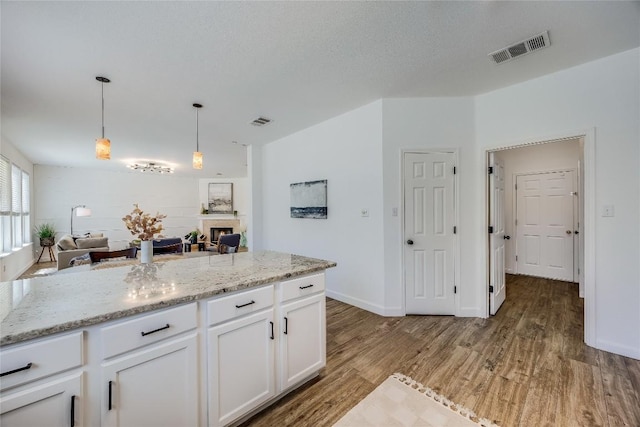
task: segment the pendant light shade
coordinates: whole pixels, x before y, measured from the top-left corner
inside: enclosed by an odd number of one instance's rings
[[[109,78],[98,76],[95,79],[101,82],[102,90],[102,137],[96,139],[96,158],[100,160],[110,160],[111,145],[110,140],[104,137],[104,84],[110,82]]]
[[[194,103],[193,106],[196,110],[196,150],[193,154],[192,165],[194,169],[203,169],[203,156],[199,149],[199,132],[198,113],[199,109],[203,106],[200,104]]]

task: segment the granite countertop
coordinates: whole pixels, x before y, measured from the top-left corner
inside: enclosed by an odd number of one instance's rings
[[[163,308],[274,282],[319,271],[336,266],[334,262],[277,252],[263,251],[189,258],[177,260],[55,275],[0,283],[0,346],[11,344]]]

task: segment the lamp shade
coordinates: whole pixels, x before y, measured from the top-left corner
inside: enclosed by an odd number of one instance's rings
[[[96,158],[102,160],[110,160],[110,140],[105,138],[96,138]]]
[[[193,153],[193,168],[196,169],[202,169],[203,167],[203,156],[201,152],[197,151]]]
[[[81,217],[91,216],[91,208],[79,207],[75,209],[76,216]]]

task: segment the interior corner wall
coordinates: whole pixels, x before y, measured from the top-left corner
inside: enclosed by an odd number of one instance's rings
[[[15,279],[33,264],[34,260],[34,244],[26,244],[21,248],[10,253],[0,257],[0,281],[7,281]],[[34,216],[33,212],[34,202],[34,167],[31,161],[27,158],[12,144],[2,138],[0,141],[0,154],[29,174],[31,189],[30,193],[31,197],[30,203],[31,209],[31,222],[28,226],[33,230],[34,224]]]
[[[384,314],[385,303],[382,192],[382,101],[377,101],[263,146],[262,151],[262,220],[263,248],[336,261],[338,266],[327,271],[327,295],[334,298],[379,314]],[[328,219],[290,218],[290,184],[323,179],[328,181],[327,197]],[[368,210],[368,216],[361,216],[362,209]]]
[[[640,124],[640,48],[631,50],[476,97],[476,126],[478,146],[477,158],[482,160],[487,149],[517,145],[522,141],[545,140],[548,136],[595,129],[595,212],[591,212],[595,222],[595,338],[594,347],[640,359],[640,233]],[[613,205],[615,213],[613,217],[603,217],[601,213],[604,205]],[[476,178],[475,191],[484,193],[484,177],[479,174]],[[486,258],[486,249],[483,244],[482,258]]]
[[[389,314],[404,315],[403,263],[402,254],[405,240],[402,217],[404,213],[402,189],[401,150],[457,150],[458,187],[459,193],[457,198],[459,262],[457,267],[459,296],[456,312],[458,316],[483,316],[480,310],[477,272],[479,260],[478,246],[480,242],[478,234],[474,232],[482,221],[482,214],[475,209],[480,201],[471,189],[480,167],[474,162],[475,148],[474,121],[474,99],[469,97],[454,97],[450,98],[427,98],[383,99],[383,174],[384,222],[385,300]],[[398,208],[398,216],[393,216],[394,208]]]
[[[167,216],[163,221],[163,235],[167,237],[181,237],[198,226],[200,210],[198,178],[175,175],[155,175],[143,174],[133,171],[120,171],[36,165],[34,169],[35,207],[35,223],[50,222],[54,224],[58,233],[57,237],[70,232],[71,207],[78,205],[85,205],[93,211],[90,217],[74,217],[74,234],[81,234],[87,232],[102,232],[111,241],[129,241],[135,238],[125,227],[122,217],[131,212],[135,203],[139,204],[140,209],[153,215],[158,212]]]

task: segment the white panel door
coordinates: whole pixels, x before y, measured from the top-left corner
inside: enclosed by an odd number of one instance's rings
[[[455,283],[455,241],[454,228],[455,210],[454,177],[455,155],[451,153],[405,153],[404,164],[405,236],[404,252],[405,272],[405,300],[407,314],[455,315],[454,287]]]
[[[504,166],[499,159],[495,157],[494,153],[490,153],[490,165],[492,172],[489,177],[490,187],[489,208],[490,206],[489,218],[491,230],[490,239],[490,314],[494,316],[506,298],[505,273],[505,234],[505,187]]]
[[[573,281],[574,267],[574,212],[574,171],[564,171],[517,176],[516,198],[517,262],[517,273],[521,274],[567,281]]]

